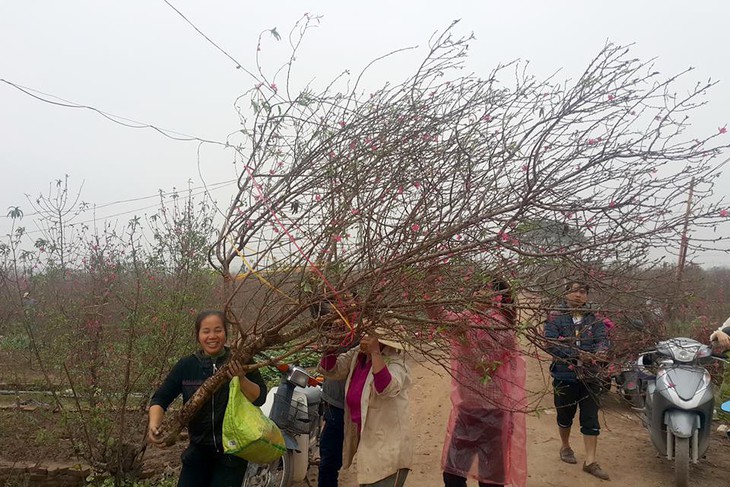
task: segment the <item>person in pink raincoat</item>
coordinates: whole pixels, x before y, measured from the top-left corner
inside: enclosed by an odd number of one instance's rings
[[[438,306],[430,306],[427,310],[431,320],[449,323],[447,334],[451,345],[452,405],[442,457],[444,487],[466,487],[466,478],[477,480],[480,487],[503,486],[524,487],[527,478],[525,396],[526,366],[520,354],[514,328],[516,317],[511,293],[507,284],[498,278],[474,292],[474,303],[470,310],[456,313],[445,310]]]

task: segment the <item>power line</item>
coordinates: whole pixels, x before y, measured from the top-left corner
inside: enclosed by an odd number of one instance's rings
[[[104,208],[116,205],[134,202],[141,201],[153,198],[157,198],[174,195],[180,193],[179,189],[165,192],[161,191],[153,195],[137,197],[109,202],[99,205],[91,205],[87,208],[79,212],[81,213]],[[190,188],[186,191],[195,191],[202,189],[213,191],[237,182],[237,179],[233,179],[229,180],[204,185]],[[36,211],[31,213],[23,214],[24,217],[29,217],[39,215],[40,213]],[[0,215],[3,218],[10,218],[8,215]]]
[[[191,21],[181,12],[167,0],[163,0],[166,4],[188,23],[189,25],[212,45],[234,63],[236,68],[242,70],[255,79],[259,79],[255,75],[245,68],[231,55],[216,43],[204,33]]]
[[[117,217],[135,213],[148,209],[160,207],[162,202],[159,203],[117,213],[101,217],[95,217],[91,219],[79,222],[70,222],[68,226],[75,226],[102,221]],[[189,196],[196,196],[221,189],[236,182],[238,180],[232,180],[227,182],[215,183],[220,185],[217,187],[210,190],[210,186],[206,187],[202,186],[196,189],[204,189],[198,192],[191,192]],[[41,233],[46,230],[41,229],[24,232],[25,235]],[[79,214],[93,210],[98,208],[91,207],[80,211]],[[37,215],[37,212],[27,216]],[[139,198],[141,199],[145,199],[150,197]]]
[[[190,135],[138,121],[110,113],[89,105],[73,102],[51,94],[15,83],[6,79],[0,78],[0,81],[16,89],[29,96],[45,103],[66,108],[83,109],[90,110],[115,123],[128,128],[141,129],[151,129],[170,139],[178,141],[197,141],[203,143],[208,143],[225,147],[229,147],[229,144],[222,142]]]

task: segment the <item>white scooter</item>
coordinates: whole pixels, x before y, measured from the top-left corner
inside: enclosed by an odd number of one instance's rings
[[[689,338],[674,338],[657,343],[656,349],[641,355],[637,361],[637,365],[641,371],[649,373],[647,366],[656,366],[656,376],[648,375],[645,380],[646,388],[644,408],[644,422],[649,431],[651,439],[657,450],[675,462],[675,486],[686,487],[689,482],[689,463],[698,463],[708,449],[714,410],[714,390],[709,373],[703,365],[712,360],[724,360],[720,357],[714,356],[712,348]]]
[[[283,364],[276,367],[281,373],[280,385],[268,391],[266,404],[260,409],[278,425],[285,439],[287,451],[278,461],[265,465],[249,464],[242,487],[289,487],[292,483],[305,480],[309,467],[318,456],[319,444],[323,413],[321,397],[322,392],[320,380],[312,377],[301,367]]]

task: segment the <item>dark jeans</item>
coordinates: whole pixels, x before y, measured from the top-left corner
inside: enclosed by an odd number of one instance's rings
[[[577,381],[567,381],[557,379],[553,380],[554,391],[554,402],[557,413],[557,422],[559,427],[566,428],[571,427],[578,407],[580,408],[579,418],[581,434],[589,436],[597,436],[600,432],[600,425],[598,415],[600,407],[599,397],[600,391],[600,384],[591,382]]]
[[[338,475],[343,463],[344,419],[344,410],[324,402],[324,413],[325,425],[321,433],[320,440],[320,462],[318,474],[318,487],[338,487]]]
[[[238,457],[218,452],[213,447],[203,447],[190,444],[186,450],[181,454],[182,468],[177,487],[240,487],[247,469],[248,462]]]
[[[467,487],[466,478],[456,475],[449,473],[445,472],[443,473],[444,487]],[[496,484],[479,482],[479,487],[503,487],[503,484]]]

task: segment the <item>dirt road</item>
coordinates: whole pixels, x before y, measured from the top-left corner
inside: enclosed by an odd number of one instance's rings
[[[528,416],[528,487],[585,487],[618,485],[633,487],[664,487],[672,485],[673,473],[671,462],[657,455],[636,413],[617,401],[613,396],[607,396],[601,420],[603,429],[599,441],[599,461],[612,478],[610,482],[601,481],[581,471],[583,451],[582,439],[575,431],[573,446],[579,461],[579,465],[568,465],[558,460],[559,441],[557,435],[554,410],[548,409],[544,414]],[[442,485],[440,468],[441,450],[450,408],[449,395],[449,378],[442,372],[431,371],[422,365],[413,364],[414,385],[411,392],[412,420],[416,450],[413,469],[407,481],[407,486],[436,487]],[[707,487],[730,487],[730,441],[713,431],[713,442],[706,458],[691,469],[692,485]],[[536,360],[528,360],[528,389],[533,392],[544,391],[547,373]],[[343,471],[340,486],[345,487],[356,487],[354,466],[350,471]],[[552,395],[546,395],[540,402],[546,407],[551,407]],[[312,472],[312,485],[316,485],[316,473]]]

